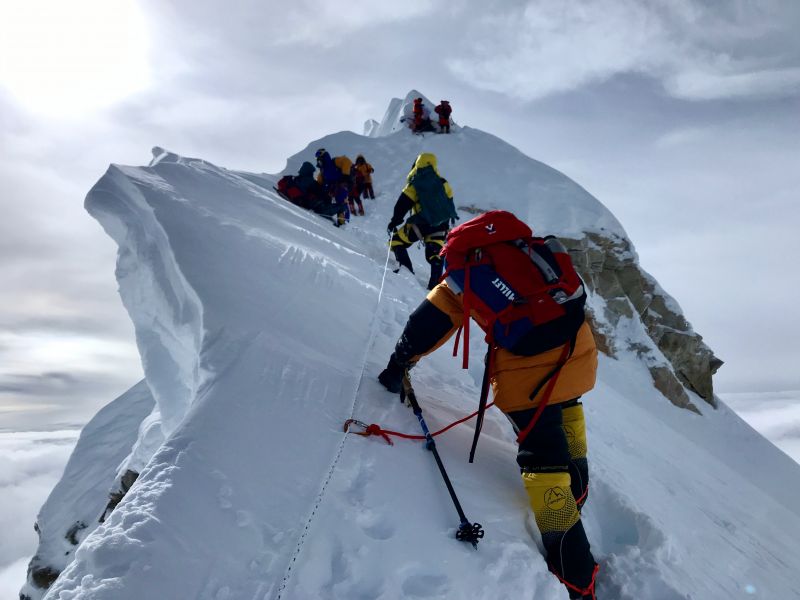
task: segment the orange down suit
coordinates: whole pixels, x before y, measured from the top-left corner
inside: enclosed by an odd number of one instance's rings
[[[491,382],[496,406],[505,412],[529,409],[537,405],[542,393],[532,402],[528,396],[557,364],[564,348],[559,347],[533,356],[520,356],[502,348],[497,348]],[[579,397],[594,387],[597,368],[597,351],[589,325],[584,322],[578,333],[573,354],[562,368],[551,394],[548,404],[560,403]],[[452,329],[435,344],[426,354],[431,352],[446,342],[463,323],[463,310],[461,297],[456,295],[443,281],[430,292],[426,298],[441,311],[448,315],[453,325]],[[481,325],[481,319],[474,311],[471,316]]]

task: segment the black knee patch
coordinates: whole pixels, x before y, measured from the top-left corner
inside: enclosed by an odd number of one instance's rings
[[[561,406],[554,405],[544,408],[536,424],[519,446],[517,461],[522,471],[535,472],[542,472],[556,470],[566,471],[571,460],[567,441],[562,426]],[[507,414],[518,431],[525,429],[536,412],[536,408],[523,411],[515,411]]]
[[[395,355],[399,362],[407,362],[413,357],[428,351],[445,335],[452,329],[453,325],[448,315],[440,310],[426,298],[410,316],[403,333],[395,348]]]
[[[581,509],[587,498],[589,481],[588,462],[587,458],[577,458],[571,460],[569,466],[569,471],[571,478],[571,489],[579,510]]]

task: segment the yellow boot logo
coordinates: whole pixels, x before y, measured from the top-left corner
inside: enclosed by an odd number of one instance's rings
[[[567,497],[564,488],[554,487],[546,490],[544,497],[545,504],[547,508],[553,511],[558,511],[564,508],[567,501]]]

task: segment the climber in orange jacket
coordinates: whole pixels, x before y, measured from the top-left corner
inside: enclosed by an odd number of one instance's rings
[[[359,154],[356,158],[354,166],[356,187],[357,191],[357,197],[369,198],[374,200],[375,196],[372,184],[372,174],[374,170],[371,164],[366,161],[363,155]]]
[[[595,600],[595,580],[598,569],[580,518],[580,511],[587,498],[589,481],[585,419],[580,398],[594,387],[597,367],[597,351],[592,333],[584,315],[585,290],[578,276],[575,281],[576,289],[569,289],[562,306],[570,305],[564,316],[541,324],[510,316],[508,323],[492,328],[478,310],[502,310],[505,301],[511,310],[540,310],[529,302],[521,304],[513,288],[498,287],[497,281],[513,281],[520,268],[533,269],[533,260],[518,261],[514,270],[509,276],[497,262],[488,263],[495,271],[488,274],[486,264],[473,263],[471,278],[455,271],[446,263],[446,280],[436,286],[410,316],[385,369],[379,375],[378,380],[391,392],[400,392],[403,375],[422,357],[442,346],[465,322],[464,287],[474,292],[486,308],[470,304],[469,315],[496,341],[491,347],[487,373],[496,405],[507,417],[519,435],[517,461],[541,537],[550,569],[567,588],[571,599]],[[547,243],[565,260],[566,250],[555,241]],[[516,335],[510,348],[504,347],[501,335]],[[485,297],[477,293],[482,277]],[[502,251],[514,255],[513,247],[506,246]],[[558,269],[558,264],[551,261],[551,269]],[[483,247],[483,256],[489,254],[489,248]],[[448,262],[446,245],[443,254]]]

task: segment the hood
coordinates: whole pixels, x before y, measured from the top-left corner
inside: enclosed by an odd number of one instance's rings
[[[421,153],[417,158],[414,164],[414,170],[416,170],[427,166],[431,166],[436,170],[437,164],[437,159],[435,155],[431,153]]]
[[[435,155],[431,153],[421,153],[416,159],[412,168],[407,177],[407,182],[410,183],[412,178],[417,172],[417,171],[426,167],[431,167],[437,175],[441,176],[438,171],[437,166],[437,159]]]
[[[298,172],[298,175],[304,177],[311,177],[315,173],[316,167],[306,160],[301,166]]]

